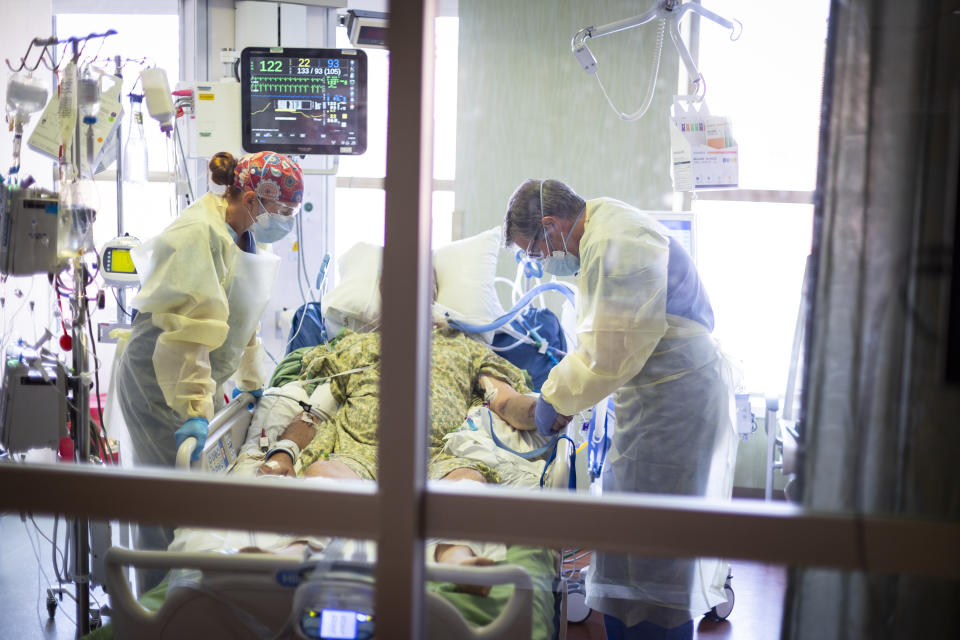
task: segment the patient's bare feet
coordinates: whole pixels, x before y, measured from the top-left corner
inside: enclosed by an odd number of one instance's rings
[[[476,556],[468,546],[460,545],[438,544],[435,553],[435,560],[439,563],[463,566],[490,566],[496,563],[490,558]],[[485,585],[459,584],[454,587],[462,592],[485,597],[490,593],[491,587]]]

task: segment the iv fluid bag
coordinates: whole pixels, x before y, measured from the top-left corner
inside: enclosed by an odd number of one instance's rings
[[[99,80],[91,71],[89,66],[84,72],[78,83],[77,97],[78,107],[84,124],[95,124],[100,106],[100,93]]]
[[[77,67],[72,61],[63,69],[59,90],[59,97],[58,116],[59,122],[60,144],[65,148],[69,146],[76,125],[77,105]]]
[[[98,197],[95,186],[91,180],[77,177],[63,182],[60,194],[60,204],[58,212],[57,245],[57,260],[66,260],[81,256],[85,253],[94,249],[93,236],[93,223],[95,219]],[[68,167],[61,167],[65,172],[73,170]]]
[[[43,109],[47,102],[49,93],[47,88],[41,79],[33,76],[30,72],[23,73],[19,72],[11,76],[7,84],[6,99],[6,111],[11,120],[26,122],[30,115]]]

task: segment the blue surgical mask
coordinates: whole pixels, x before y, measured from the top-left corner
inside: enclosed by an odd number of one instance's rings
[[[294,216],[286,216],[261,210],[261,212],[257,217],[250,229],[252,231],[257,242],[264,243],[273,243],[279,241],[284,237],[293,229],[294,223]]]
[[[578,257],[570,253],[567,249],[567,241],[570,237],[580,218],[585,211],[585,207],[577,217],[566,236],[561,236],[563,244],[563,250],[554,250],[550,242],[549,235],[544,227],[544,238],[551,253],[543,258],[543,269],[548,273],[558,276],[572,276],[579,272],[580,266],[580,261]],[[543,184],[541,181],[540,195],[541,213],[541,217],[543,217],[543,203],[542,194]]]
[[[579,272],[580,262],[578,257],[566,252],[556,251],[554,255],[545,257],[543,263],[543,267],[544,271],[556,276],[571,276],[575,275]]]

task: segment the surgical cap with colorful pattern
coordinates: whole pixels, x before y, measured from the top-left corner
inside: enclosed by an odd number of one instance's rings
[[[287,155],[266,151],[244,155],[238,161],[236,166],[234,186],[241,189],[249,188],[263,198],[271,199],[294,205],[300,204],[303,198],[303,180],[301,168]]]

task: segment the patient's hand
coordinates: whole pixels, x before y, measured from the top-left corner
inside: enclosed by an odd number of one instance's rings
[[[520,430],[534,430],[536,426],[534,419],[534,414],[536,403],[536,399],[518,392],[506,382],[490,376],[480,376],[480,383],[487,392],[485,399],[489,404],[491,410],[513,427]]]
[[[293,460],[289,454],[283,451],[278,451],[262,464],[258,470],[258,475],[271,475],[296,477]]]
[[[438,544],[435,553],[435,561],[439,563],[467,566],[490,566],[496,564],[492,559],[475,556],[473,552],[468,546],[444,544]],[[467,584],[455,584],[456,590],[478,596],[488,596],[491,590],[491,586]]]

